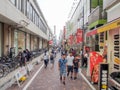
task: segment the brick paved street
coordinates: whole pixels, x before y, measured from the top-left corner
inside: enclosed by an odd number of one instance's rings
[[[35,78],[31,84],[28,88],[27,90],[91,90],[90,88],[82,78],[80,75],[77,80],[72,80],[69,78],[67,78],[66,85],[64,86],[59,80],[59,73],[57,69],[57,61],[60,56],[58,55],[57,59],[56,60],[55,65],[53,69],[51,69],[51,65],[48,66],[47,69],[44,69],[44,67],[40,73],[39,71],[39,73],[36,78]]]
[[[28,87],[27,90],[92,90],[84,80],[82,77],[82,76],[79,75],[77,80],[72,80],[68,77],[67,76],[66,85],[64,85],[60,82],[59,77],[59,72],[57,66],[58,58],[60,58],[60,57],[59,53],[56,58],[55,65],[53,69],[51,69],[51,64],[48,65],[47,69],[43,68],[42,69],[35,78],[32,82]],[[18,86],[16,89],[14,89],[15,90],[23,90],[23,89],[25,86],[26,85],[21,85],[23,86],[19,88]],[[12,89],[8,89],[10,90],[13,90],[13,87]],[[27,84],[26,81],[25,83]]]

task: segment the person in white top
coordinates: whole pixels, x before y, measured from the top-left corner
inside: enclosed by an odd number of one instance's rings
[[[46,68],[49,60],[49,56],[47,52],[45,52],[43,56],[45,68]]]
[[[71,73],[71,78],[72,80],[73,72],[73,65],[74,55],[73,57],[72,53],[71,51],[67,57],[67,76],[69,76],[70,71]]]

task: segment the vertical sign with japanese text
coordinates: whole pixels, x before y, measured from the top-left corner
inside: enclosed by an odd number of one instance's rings
[[[108,75],[109,71],[108,73],[109,67],[110,66],[106,63],[103,63],[101,64],[100,65],[99,78],[99,90],[108,90]]]

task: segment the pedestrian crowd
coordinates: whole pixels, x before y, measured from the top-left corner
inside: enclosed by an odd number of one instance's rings
[[[26,65],[27,62],[30,61],[31,56],[31,52],[27,49],[26,50],[20,51],[17,56],[19,60],[19,62],[21,67]]]
[[[81,66],[86,67],[87,67],[87,57],[88,57],[87,53],[83,53],[85,54],[83,56],[82,50],[81,48],[80,54],[77,54],[75,49],[70,49],[69,52],[66,50],[62,48],[57,48],[59,49],[52,49],[50,53],[50,54],[47,52],[45,52],[43,58],[44,56],[44,60],[45,68],[46,68],[50,58],[50,62],[52,65],[51,69],[52,68],[54,67],[54,62],[56,55],[56,53],[61,51],[61,56],[59,60],[58,61],[58,68],[60,75],[60,81],[65,85],[66,76],[70,78],[72,80],[76,80],[77,78],[80,65],[81,63]]]

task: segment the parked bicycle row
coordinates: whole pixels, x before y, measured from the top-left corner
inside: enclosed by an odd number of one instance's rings
[[[32,61],[34,57],[35,58],[42,54],[42,53],[46,51],[46,49],[38,49],[33,51],[29,51],[28,49],[21,51],[20,51],[17,56],[13,57],[7,56],[0,57],[0,78],[5,77],[3,76],[9,75],[7,74],[14,70],[18,68],[19,67],[25,66],[27,62],[31,61],[31,59]]]

